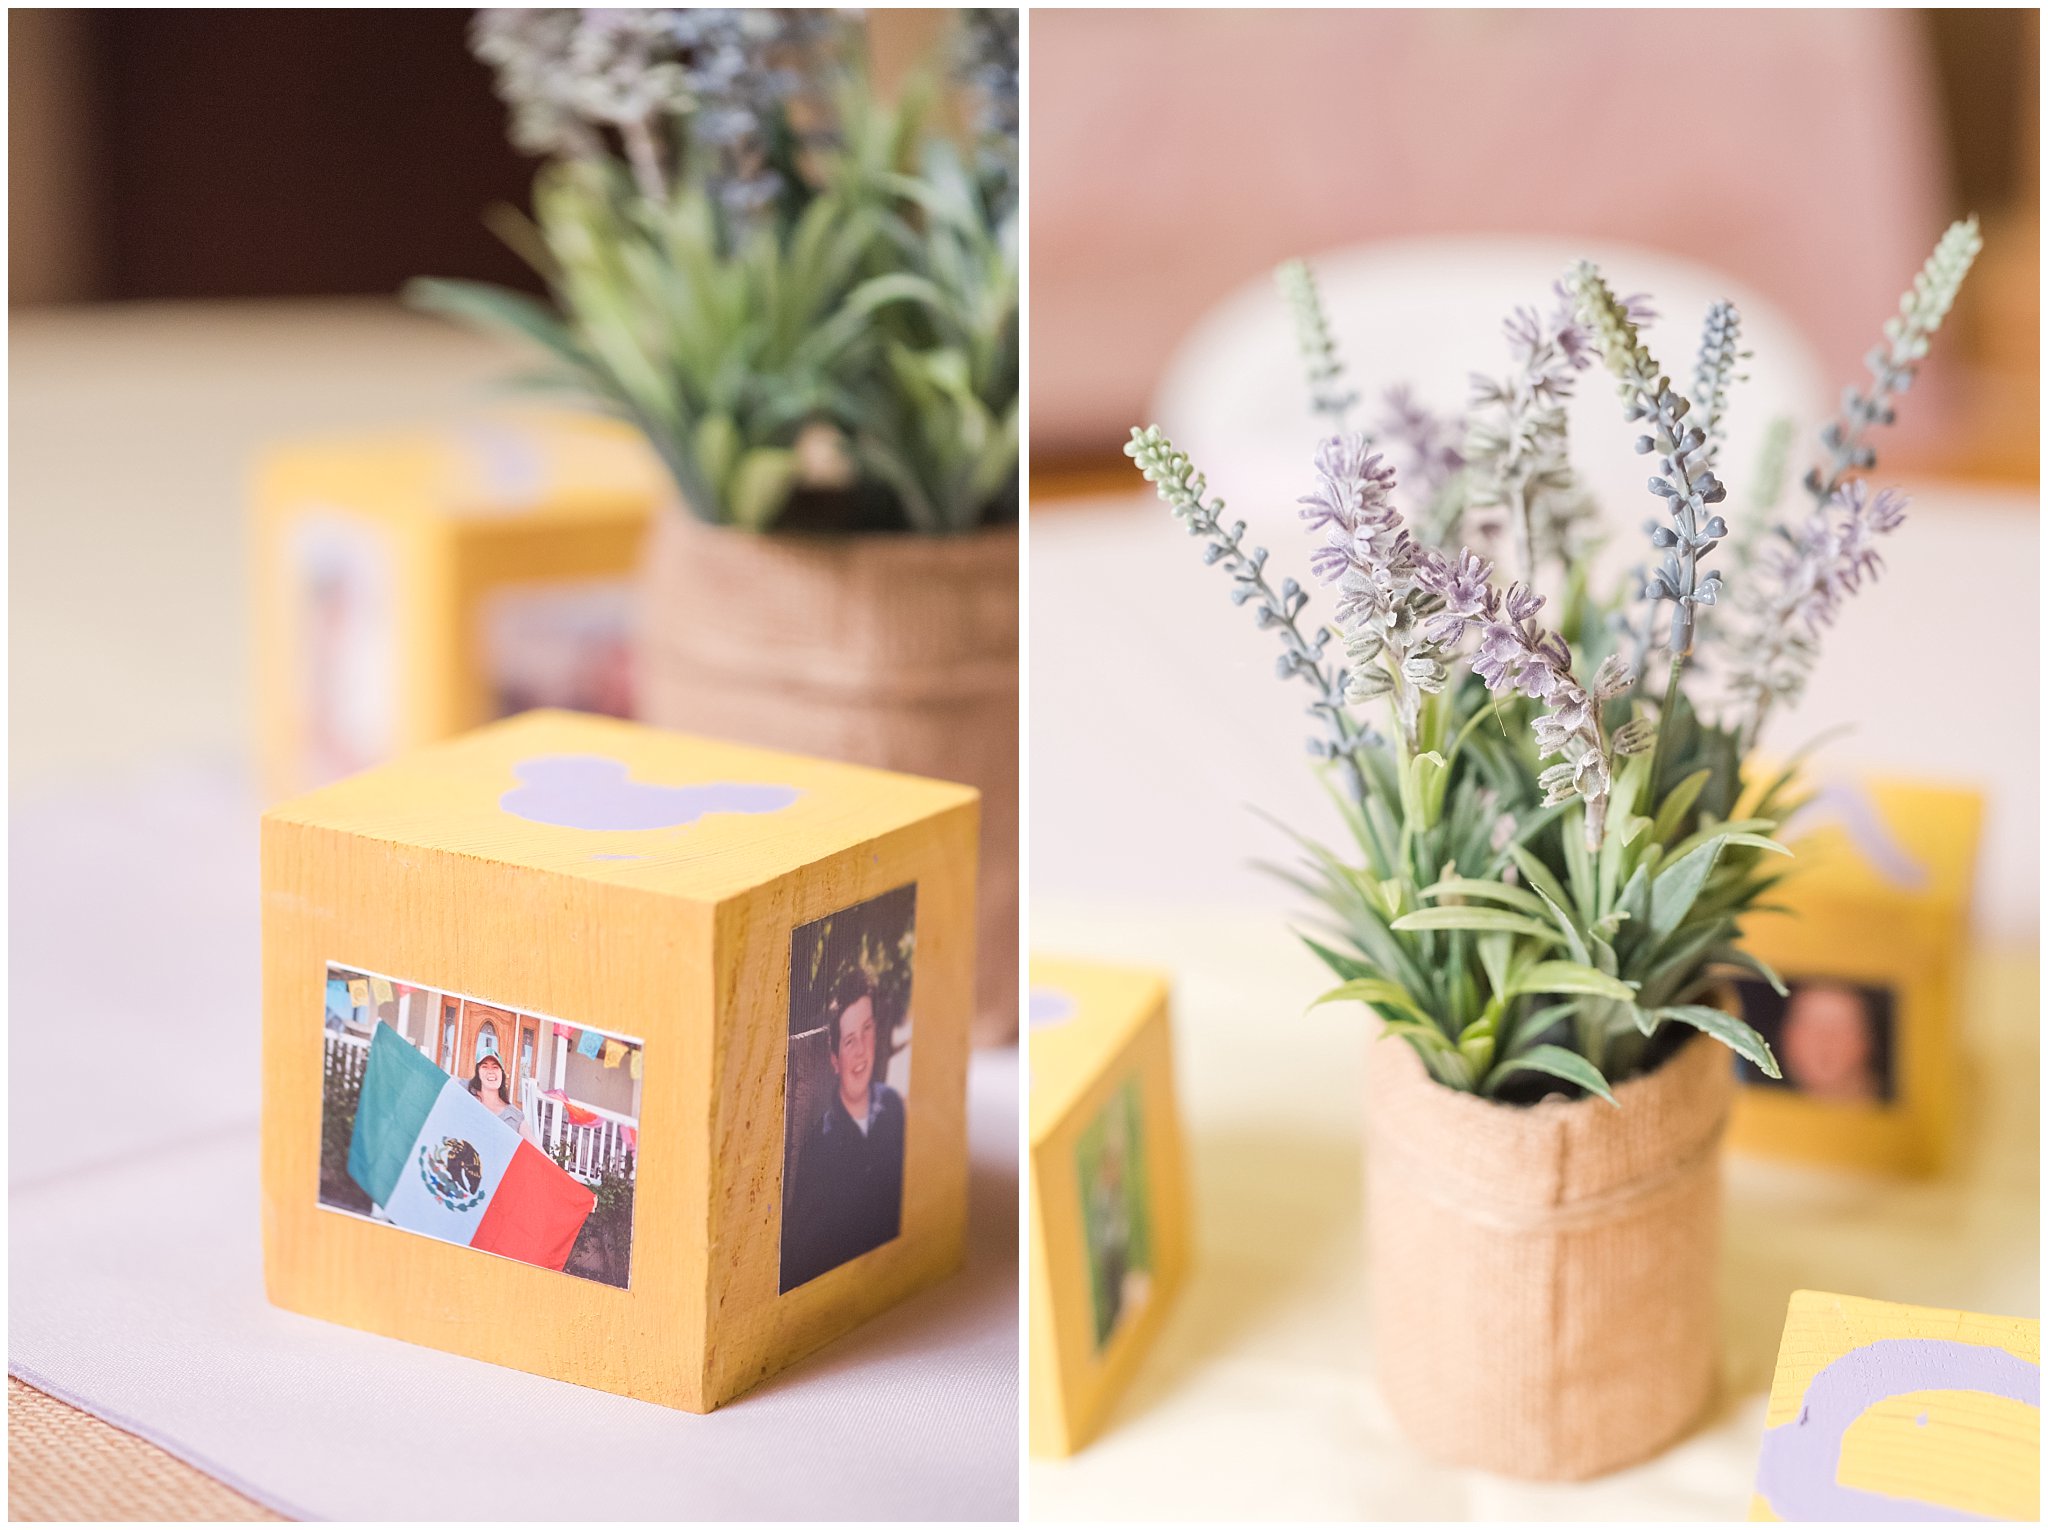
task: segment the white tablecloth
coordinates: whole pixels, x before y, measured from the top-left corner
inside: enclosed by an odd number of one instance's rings
[[[1722,1263],[1723,1395],[1697,1432],[1652,1462],[1587,1485],[1529,1485],[1431,1465],[1402,1440],[1372,1381],[1360,1151],[1365,1030],[1356,1005],[1301,1012],[1332,981],[1275,916],[1255,906],[1166,907],[1039,899],[1033,902],[1034,949],[1156,965],[1173,973],[1176,1062],[1193,1186],[1194,1266],[1178,1304],[1096,1442],[1068,1461],[1031,1463],[1025,1486],[1033,1519],[1741,1520],[1746,1514],[1770,1378],[1790,1291],[1802,1287],[2020,1316],[2039,1313],[2039,968],[2031,948],[1987,952],[1969,980],[1965,1120],[1956,1168],[1940,1178],[1913,1182],[1731,1157]]]
[[[256,810],[226,772],[195,768],[154,774],[127,787],[14,802],[11,878],[10,1371],[153,1442],[295,1518],[1012,1519],[1017,1507],[1017,1060],[1014,1051],[976,1053],[970,1077],[971,1214],[968,1268],[714,1414],[702,1418],[357,1332],[270,1308],[262,1290],[258,1220],[258,1052]]]

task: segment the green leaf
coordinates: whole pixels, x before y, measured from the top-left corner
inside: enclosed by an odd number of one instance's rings
[[[1743,1021],[1716,1008],[1702,1005],[1679,1005],[1659,1008],[1655,1013],[1659,1019],[1675,1021],[1692,1026],[1719,1040],[1774,1079],[1782,1077],[1780,1069],[1768,1045],[1756,1031]]]
[[[1665,862],[1668,867],[1700,847],[1712,841],[1732,834],[1768,830],[1775,826],[1775,820],[1752,818],[1708,824],[1668,851]]]
[[[1508,969],[1513,950],[1514,936],[1496,932],[1482,935],[1476,943],[1479,959],[1491,989],[1496,995],[1506,993],[1508,986]]]
[[[1444,756],[1432,751],[1416,755],[1411,763],[1415,778],[1415,794],[1422,813],[1421,827],[1425,829],[1432,827],[1440,820],[1444,795],[1449,782],[1449,775]]]
[[[1579,1006],[1579,1000],[1568,1000],[1532,1009],[1513,1020],[1503,1033],[1501,1047],[1503,1054],[1513,1054],[1524,1049],[1524,1039],[1539,1036],[1552,1025],[1573,1013]]]
[[[1590,963],[1592,958],[1585,936],[1565,906],[1569,899],[1562,886],[1533,855],[1517,844],[1510,848],[1516,864],[1549,909],[1557,924],[1564,933],[1567,947],[1574,959],[1583,963]]]
[[[1789,997],[1789,990],[1777,972],[1762,959],[1746,948],[1735,947],[1723,952],[1717,959],[1727,964],[1737,966],[1754,973],[1768,983],[1779,997]]]
[[[1307,935],[1296,932],[1298,938],[1328,966],[1336,975],[1348,981],[1372,976],[1372,968],[1365,962],[1330,949]]]
[[[1553,1044],[1545,1044],[1503,1061],[1486,1079],[1486,1092],[1492,1093],[1500,1080],[1513,1072],[1522,1071],[1539,1072],[1577,1084],[1613,1104],[1617,1104],[1605,1078],[1591,1062],[1577,1053]]]
[[[1381,1005],[1400,1010],[1419,1023],[1430,1024],[1429,1018],[1409,993],[1398,984],[1379,977],[1362,977],[1350,980],[1322,995],[1312,1002],[1310,1009],[1334,1002],[1355,1001],[1377,1006]]]
[[[1589,926],[1600,911],[1595,901],[1598,889],[1592,856],[1585,843],[1583,803],[1575,802],[1561,825],[1562,847],[1575,908],[1581,927]]]
[[[1636,993],[1636,986],[1580,962],[1546,961],[1537,963],[1523,971],[1516,980],[1515,993],[1574,993],[1632,1002]]]
[[[1414,911],[1392,921],[1390,928],[1400,933],[1421,930],[1499,932],[1555,943],[1562,938],[1555,928],[1524,916],[1503,910],[1467,905],[1443,906],[1439,905]]]
[[[1725,835],[1727,845],[1753,848],[1788,857],[1793,856],[1794,852],[1782,843],[1770,838],[1755,834],[1738,832]]]
[[[786,504],[798,472],[798,460],[794,450],[762,447],[744,453],[731,477],[727,500],[734,524],[753,530],[765,529],[779,515]]]
[[[1656,813],[1651,831],[1652,839],[1659,844],[1668,844],[1681,825],[1713,773],[1712,768],[1704,768],[1689,775],[1679,782],[1666,797]]]
[[[1635,815],[1634,808],[1646,783],[1650,768],[1650,756],[1639,754],[1629,758],[1615,777],[1609,803],[1608,830],[1599,853],[1597,911],[1611,908],[1621,882],[1629,848],[1650,825],[1649,820]]]
[[[1722,849],[1723,837],[1716,836],[1667,864],[1654,878],[1650,892],[1649,933],[1652,945],[1660,944],[1685,920],[1714,866]]]
[[[1505,883],[1454,876],[1448,876],[1422,889],[1421,896],[1432,899],[1455,897],[1496,901],[1524,911],[1539,919],[1547,918],[1552,910],[1540,896],[1525,889]]]

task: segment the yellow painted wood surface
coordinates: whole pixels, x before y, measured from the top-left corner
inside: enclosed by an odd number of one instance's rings
[[[263,817],[263,1226],[267,1287],[274,1303],[318,1318],[692,1411],[706,1411],[960,1263],[966,1192],[965,1074],[971,1007],[977,794],[963,787],[718,743],[578,714],[537,711],[469,733],[273,809]],[[317,1204],[325,968],[332,960],[645,1039],[631,1279],[626,1291],[326,1210]],[[903,1222],[900,1237],[785,1295],[777,1296],[790,946],[793,928],[912,880],[918,884]],[[677,828],[599,832],[525,821],[499,806],[520,762],[551,755],[600,755],[625,762],[633,781],[671,786],[716,782],[791,785],[802,795],[774,814],[715,814]]]
[[[1925,875],[1921,887],[1901,886],[1836,819],[1797,837],[1791,877],[1767,897],[1790,912],[1761,912],[1744,923],[1744,944],[1790,983],[1828,979],[1885,986],[1895,994],[1891,1101],[1829,1101],[1755,1084],[1740,1090],[1729,1139],[1738,1150],[1890,1172],[1931,1173],[1946,1163],[1953,1134],[1959,1027],[1969,1022],[1958,1009],[1984,800],[1973,791],[1903,780],[1875,779],[1860,784],[1889,838]]]
[[[295,529],[315,514],[346,520],[382,551],[392,581],[390,705],[393,755],[489,721],[492,708],[481,638],[482,605],[494,591],[632,578],[649,518],[668,491],[666,476],[640,436],[617,422],[576,414],[520,410],[455,426],[305,440],[276,446],[254,465],[251,494],[251,567],[262,780],[272,801],[312,787],[306,758],[307,706],[296,671],[306,609],[291,542]]]
[[[1851,1423],[1841,1442],[1833,1479],[1842,1486],[1964,1516],[2005,1520],[2038,1520],[2040,1512],[2040,1407],[1986,1393],[1931,1384],[1876,1399]],[[1813,1291],[1796,1291],[1791,1298],[1765,1420],[1766,1430],[1788,1425],[1806,1410],[1810,1385],[1825,1368],[1863,1346],[1889,1339],[1933,1340],[2001,1349],[2039,1369],[2039,1321],[1907,1305]],[[1760,1479],[1748,1515],[1753,1520],[1779,1519],[1766,1494],[1768,1484]]]
[[[1031,1010],[1050,1005],[1064,1016],[1029,1029],[1030,1249],[1030,1450],[1037,1456],[1064,1457],[1086,1446],[1151,1346],[1187,1274],[1191,1237],[1186,1163],[1174,1077],[1167,981],[1162,975],[1135,969],[1033,956],[1030,969]],[[1153,1262],[1150,1293],[1141,1308],[1113,1328],[1105,1346],[1096,1346],[1079,1155],[1082,1137],[1131,1083],[1137,1090]]]

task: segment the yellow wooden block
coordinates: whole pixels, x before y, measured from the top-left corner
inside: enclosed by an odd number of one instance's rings
[[[664,473],[641,437],[623,425],[591,416],[523,411],[446,428],[306,441],[278,446],[256,465],[252,498],[252,572],[263,779],[272,800],[316,786],[498,717],[541,705],[631,715],[633,576],[648,518],[669,491]]]
[[[1031,1168],[1030,1279],[1030,1447],[1035,1456],[1066,1456],[1086,1445],[1148,1348],[1185,1276],[1190,1244],[1188,1195],[1174,1083],[1166,980],[1149,972],[1034,956],[1030,965],[1029,1104]]]
[[[1768,1407],[1751,1520],[2040,1519],[2040,1342],[2038,1321],[1912,1306],[1799,1290],[1791,1298]]]
[[[263,1232],[270,1299],[310,1316],[692,1411],[708,1411],[961,1263],[967,1180],[965,1089],[972,993],[978,795],[971,788],[683,736],[606,718],[538,711],[481,728],[274,808],[263,816]]]
[[[1774,1082],[1746,1066],[1730,1139],[1739,1149],[1895,1172],[1929,1172],[1947,1157],[1953,1120],[1959,996],[1968,947],[1969,905],[1983,801],[1975,792],[1905,781],[1824,782],[1794,825],[1792,875],[1765,900],[1785,905],[1787,913],[1761,912],[1744,922],[1745,945],[1782,976],[1791,996],[1782,999],[1760,980],[1737,983],[1745,1015],[1772,1046],[1786,1077]]]

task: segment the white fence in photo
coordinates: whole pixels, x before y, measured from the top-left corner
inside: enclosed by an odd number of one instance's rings
[[[325,1035],[323,1084],[338,1077],[350,1092],[359,1091],[367,1061],[369,1042],[367,1038],[354,1036],[344,1032],[328,1031]]]
[[[577,1106],[592,1113],[596,1119],[581,1125],[571,1122],[566,1104],[542,1093],[535,1079],[522,1080],[528,1128],[526,1133],[551,1160],[562,1164],[572,1176],[588,1184],[597,1185],[608,1166],[631,1181],[637,1178],[637,1153],[627,1134],[634,1125],[633,1119],[593,1106]],[[323,1080],[330,1088],[337,1079],[348,1092],[359,1092],[370,1047],[369,1039],[330,1030],[325,1035]]]
[[[635,1124],[628,1118],[591,1106],[578,1107],[592,1112],[597,1119],[581,1126],[570,1121],[564,1102],[547,1097],[528,1080],[528,1095],[535,1142],[551,1160],[563,1163],[569,1174],[588,1184],[597,1184],[608,1165],[630,1181],[637,1179],[635,1149],[628,1145],[626,1133]],[[566,1162],[561,1150],[567,1145]]]

